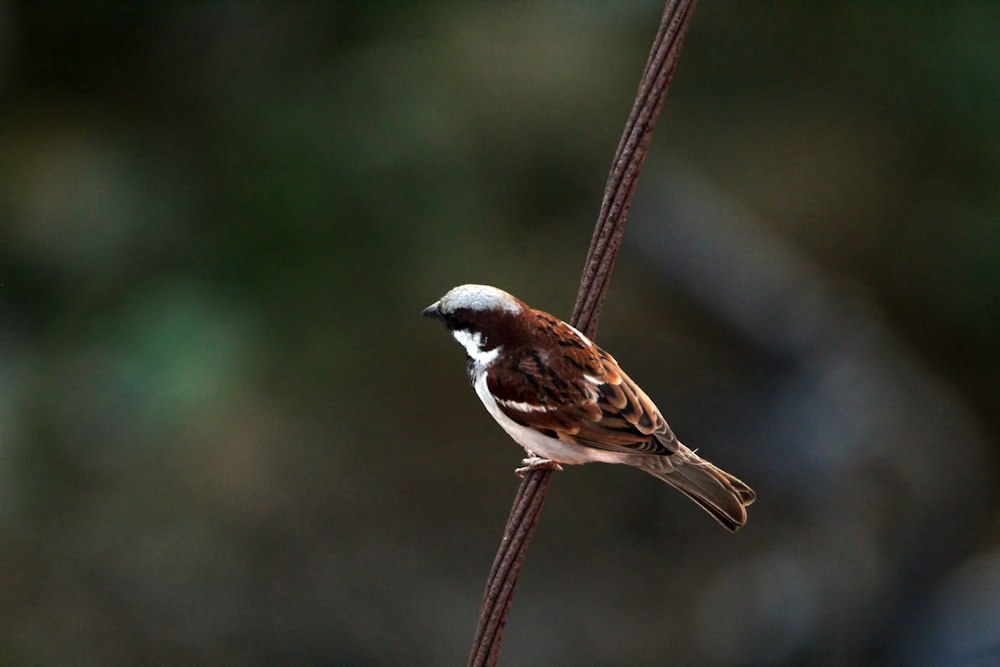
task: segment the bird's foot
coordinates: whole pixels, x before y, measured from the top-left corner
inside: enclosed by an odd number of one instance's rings
[[[525,458],[521,462],[523,466],[518,468],[514,471],[518,476],[523,478],[528,473],[537,470],[546,470],[562,471],[562,466],[557,462],[532,454]]]

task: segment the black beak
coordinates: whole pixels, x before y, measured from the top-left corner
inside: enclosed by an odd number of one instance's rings
[[[430,317],[436,319],[443,319],[439,308],[440,302],[438,301],[433,304],[422,311],[422,315],[426,317]]]

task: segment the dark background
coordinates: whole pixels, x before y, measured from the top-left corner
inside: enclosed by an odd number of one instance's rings
[[[483,584],[515,490],[519,451],[485,414],[466,382],[461,349],[419,311],[457,283],[491,283],[568,318],[609,166],[662,8],[655,2],[524,2],[495,4],[0,2],[0,662],[15,664],[462,664],[468,650]],[[1000,3],[714,3],[699,4],[637,195],[598,338],[652,395],[684,442],[753,485],[759,495],[746,528],[734,537],[668,487],[632,469],[584,465],[556,476],[515,600],[502,659],[510,665],[994,664],[1000,655],[1000,525],[996,445],[1000,320]]]

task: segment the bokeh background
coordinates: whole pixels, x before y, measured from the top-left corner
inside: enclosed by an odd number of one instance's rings
[[[0,662],[7,664],[463,664],[484,583],[513,496],[519,451],[490,420],[467,385],[461,349],[419,310],[457,283],[492,283],[568,318],[608,169],[662,8],[657,2],[527,2],[484,4],[0,2]],[[509,665],[616,665],[995,664],[1000,658],[1000,522],[997,445],[1000,312],[1000,3],[705,3],[697,9],[639,188],[598,338],[653,396],[682,440],[753,485],[760,495],[746,528],[734,537],[654,478],[613,466],[574,467],[556,477],[516,595],[502,660]]]

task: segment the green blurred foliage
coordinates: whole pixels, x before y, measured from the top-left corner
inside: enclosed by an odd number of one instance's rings
[[[547,310],[568,317],[609,165],[661,10],[656,3],[13,3],[0,1],[0,623],[0,661],[12,664],[266,663],[453,664],[463,661],[483,584],[513,491],[518,452],[490,422],[466,384],[459,348],[418,313],[447,289],[464,281],[496,284]],[[752,483],[761,497],[747,530],[733,539],[660,485],[622,469],[576,468],[557,478],[514,607],[505,655],[510,664],[804,664],[929,659],[957,665],[986,640],[958,630],[954,618],[987,619],[997,604],[967,591],[995,590],[997,388],[1000,364],[1000,4],[972,1],[901,6],[893,3],[699,3],[638,195],[668,191],[671,162],[684,163],[754,214],[749,238],[776,238],[844,294],[860,299],[893,336],[887,377],[941,410],[896,411],[892,389],[855,393],[848,371],[840,381],[877,436],[904,444],[915,431],[935,434],[906,477],[878,455],[842,476],[840,451],[816,450],[842,433],[789,439],[785,430],[824,418],[786,405],[777,424],[761,417],[759,402],[774,389],[807,396],[815,386],[782,384],[791,362],[767,354],[678,283],[657,276],[635,250],[622,253],[600,339],[645,384],[684,439]],[[925,497],[947,499],[923,522],[914,479],[943,482]],[[667,260],[676,248],[648,248]]]

